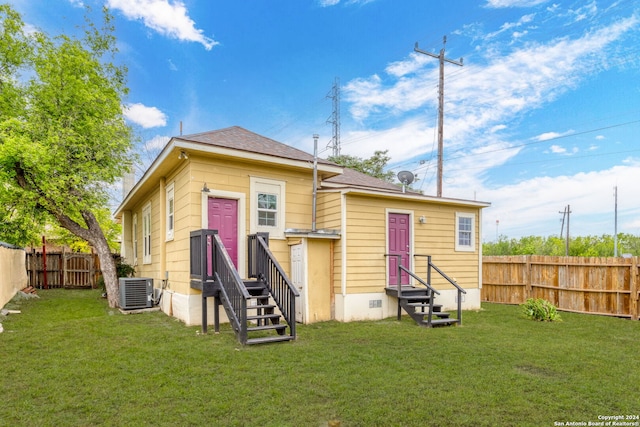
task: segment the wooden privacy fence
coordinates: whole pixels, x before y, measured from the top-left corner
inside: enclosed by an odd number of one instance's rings
[[[551,302],[560,310],[631,318],[637,320],[640,314],[638,304],[640,289],[638,257],[625,258],[567,257],[539,256],[531,255],[527,256],[483,256],[481,301],[514,304],[522,304],[529,298],[542,298]]]
[[[95,288],[100,272],[100,268],[98,258],[96,254],[92,254],[65,252],[47,252],[46,256],[41,253],[32,252],[26,254],[26,264],[29,281],[29,285],[39,289],[50,288]]]

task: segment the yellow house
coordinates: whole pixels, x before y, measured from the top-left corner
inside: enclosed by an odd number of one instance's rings
[[[438,292],[437,301],[445,309],[456,308],[459,300],[463,309],[474,309],[480,306],[481,251],[480,230],[482,210],[489,203],[425,196],[321,159],[317,160],[316,185],[314,189],[314,159],[312,155],[238,127],[172,138],[140,180],[126,196],[116,213],[123,230],[121,254],[134,267],[138,276],[152,278],[156,294],[163,293],[160,305],[163,311],[191,325],[202,322],[202,292],[192,287],[190,265],[190,234],[198,229],[217,229],[231,261],[242,279],[249,278],[248,235],[267,233],[270,250],[299,293],[295,303],[296,321],[304,323],[331,320],[347,321],[382,318],[397,315],[399,296],[389,290],[401,280],[402,285],[414,284],[430,275],[428,285]],[[429,259],[451,282],[429,269]],[[408,270],[398,269],[399,263]]]

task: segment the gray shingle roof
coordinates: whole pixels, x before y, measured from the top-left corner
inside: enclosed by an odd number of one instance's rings
[[[182,140],[202,143],[220,147],[261,154],[292,160],[313,162],[313,155],[274,140],[252,132],[237,126],[233,126],[228,128],[201,133],[181,136],[176,138]],[[325,160],[319,159],[319,163],[330,165],[336,165],[333,163]]]
[[[381,190],[402,193],[402,188],[396,185],[349,168],[344,168],[344,173],[327,179],[326,178],[325,182],[347,186],[352,186],[369,188],[375,190]]]
[[[290,146],[247,130],[237,126],[195,134],[180,136],[175,139],[206,144],[214,146],[242,151],[249,153],[255,153],[292,160],[300,161],[313,162],[313,155]],[[343,168],[344,173],[327,179],[324,182],[350,187],[350,186],[395,192],[402,192],[401,188],[395,185],[348,168]],[[320,164],[339,166],[334,163],[324,159],[317,159]]]

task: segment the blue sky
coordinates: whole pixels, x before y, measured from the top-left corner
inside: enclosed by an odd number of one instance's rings
[[[320,135],[320,156],[330,156],[332,100],[327,97],[337,77],[340,83],[341,153],[369,157],[377,150],[389,150],[393,171],[410,170],[418,176],[415,187],[430,195],[436,195],[438,60],[413,51],[416,41],[421,49],[438,55],[446,35],[446,58],[463,59],[464,66],[445,65],[444,174],[442,196],[491,202],[493,206],[484,210],[483,241],[493,241],[498,234],[513,237],[559,234],[564,207],[571,205],[571,235],[613,234],[614,230],[614,186],[618,188],[618,232],[640,234],[640,4],[636,1],[458,0],[454,1],[390,0],[55,0],[19,0],[12,2],[27,24],[52,34],[74,33],[83,21],[84,5],[109,7],[115,17],[119,51],[117,61],[128,66],[130,92],[125,106],[126,116],[140,138],[141,172],[171,136],[179,135],[181,123],[185,134],[237,125],[312,153],[314,132]]]

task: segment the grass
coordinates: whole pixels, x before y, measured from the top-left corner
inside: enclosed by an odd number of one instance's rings
[[[205,334],[159,312],[125,316],[108,307],[97,291],[53,290],[40,292],[40,298],[12,303],[23,312],[0,319],[5,329],[0,338],[0,426],[190,426],[213,425],[238,426],[322,426],[337,420],[342,426],[552,426],[556,423],[598,421],[598,415],[639,415],[640,375],[640,322],[614,318],[562,313],[563,322],[533,322],[522,317],[520,307],[487,304],[478,312],[463,312],[463,326],[428,329],[416,326],[410,319],[347,323],[330,322],[299,326],[297,342],[241,348],[229,326],[223,324],[221,334]]]

